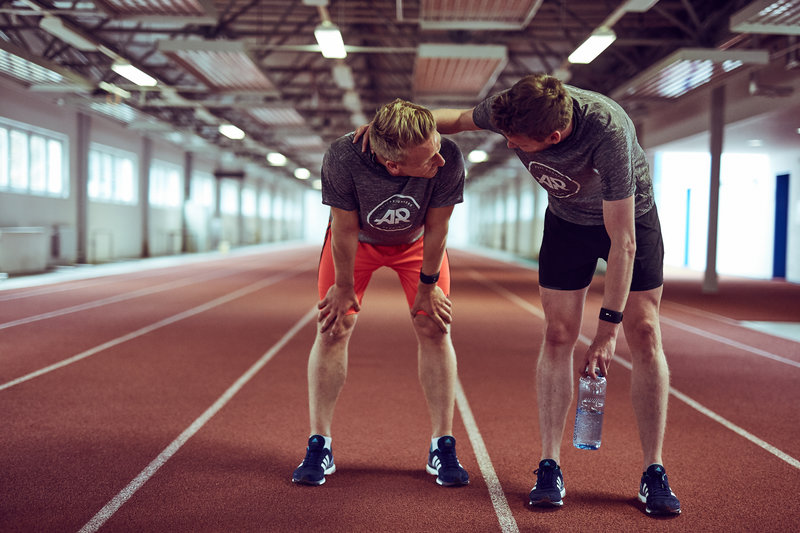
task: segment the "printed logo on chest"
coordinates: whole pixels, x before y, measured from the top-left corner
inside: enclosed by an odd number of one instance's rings
[[[399,231],[411,228],[420,208],[416,200],[412,197],[397,194],[387,199],[374,208],[369,214],[368,219],[370,226],[383,231]]]
[[[575,195],[581,188],[580,184],[557,170],[537,162],[531,161],[528,165],[528,170],[535,180],[551,194],[555,197],[560,198],[566,198]]]

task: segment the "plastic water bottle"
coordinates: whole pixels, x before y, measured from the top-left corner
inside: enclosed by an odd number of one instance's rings
[[[596,372],[597,379],[593,379],[587,375],[580,376],[578,398],[573,438],[573,445],[580,449],[595,450],[600,448],[604,408],[606,395],[606,378],[599,374],[599,368]]]

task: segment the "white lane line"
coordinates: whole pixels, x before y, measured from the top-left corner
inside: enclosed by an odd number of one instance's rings
[[[798,469],[800,469],[800,462],[791,456],[733,423],[684,394],[671,387],[670,388],[670,393],[677,398],[696,410],[758,446]],[[632,370],[632,364],[627,360],[615,355],[614,359],[627,369]],[[588,345],[590,343],[589,339],[584,338],[580,339]]]
[[[299,273],[300,270],[287,269],[287,271],[254,283],[201,305],[171,316],[122,336],[116,338],[88,350],[0,385],[0,392],[14,386],[33,379],[82,360],[98,353],[166,326],[198,314],[241,297]]]
[[[456,403],[465,426],[481,472],[487,484],[488,491],[498,519],[501,529],[505,533],[518,533],[519,529],[511,511],[501,485],[494,469],[484,442],[480,433],[465,394],[460,380],[456,380]]]
[[[295,335],[302,328],[314,318],[318,311],[315,305],[268,351],[259,359],[241,376],[199,417],[173,441],[143,470],[124,488],[113,498],[91,519],[81,528],[80,533],[96,532],[107,521],[194,435],[236,395]]]
[[[670,386],[669,390],[671,394],[691,407],[756,445],[796,468],[800,469],[800,462],[791,456],[733,423],[684,394]],[[543,317],[543,310],[525,301],[525,306],[519,306],[530,312],[530,308],[534,308],[536,317]],[[632,372],[632,363],[615,354],[613,359]],[[473,271],[472,276],[488,286],[495,284],[477,272]],[[578,339],[586,345],[591,345],[591,339],[581,334]],[[517,297],[511,300],[517,304],[520,299]],[[726,340],[722,336],[718,339]]]
[[[750,353],[776,361],[781,363],[800,368],[800,362],[789,359],[758,348],[747,345],[703,330],[666,317],[661,316],[661,322],[706,338]]]
[[[87,310],[140,297],[197,283],[220,277],[230,275],[229,271],[223,270],[164,283],[141,289],[64,308],[4,323],[0,323],[0,330],[47,319]]]

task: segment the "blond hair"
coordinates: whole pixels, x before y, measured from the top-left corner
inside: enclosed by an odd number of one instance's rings
[[[413,148],[427,141],[436,129],[435,121],[431,112],[426,108],[398,98],[393,101],[378,108],[369,128],[369,141],[371,149],[378,155],[388,160],[402,163],[408,149]]]

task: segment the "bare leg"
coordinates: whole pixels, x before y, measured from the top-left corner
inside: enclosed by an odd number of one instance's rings
[[[553,290],[539,287],[546,319],[544,339],[537,364],[537,398],[539,409],[539,423],[542,442],[542,459],[553,459],[560,462],[560,446],[573,393],[573,353],[579,334],[584,303],[587,290],[567,291]]]
[[[651,464],[656,463],[663,464],[661,455],[666,422],[669,387],[669,372],[662,344],[660,326],[658,316],[662,287],[653,290],[631,292],[625,309],[624,331],[632,355],[632,380],[631,391],[633,407],[637,421],[644,458],[644,469]]]
[[[418,341],[418,370],[419,378],[427,403],[431,420],[432,430],[432,438],[444,435],[452,435],[452,422],[454,410],[455,390],[455,385],[457,377],[457,366],[456,357],[449,332],[444,334],[427,315],[418,314],[413,320],[414,326]]]
[[[327,333],[320,333],[319,328],[309,356],[308,371],[309,406],[311,434],[330,436],[333,414],[339,394],[345,382],[347,372],[348,354],[347,350],[351,334],[356,321],[356,315],[346,315],[343,319],[347,327],[343,333],[334,337]]]

